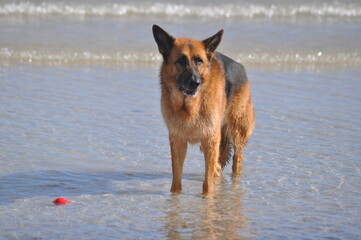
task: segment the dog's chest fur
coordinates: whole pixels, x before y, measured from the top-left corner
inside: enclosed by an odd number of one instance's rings
[[[171,102],[162,101],[163,104],[171,104],[170,108],[168,107],[163,107],[163,112],[164,118],[169,129],[171,133],[175,135],[180,136],[190,142],[199,142],[203,138],[212,135],[221,119],[217,119],[219,109],[214,108],[210,110],[207,105],[201,98],[195,98],[183,97],[178,99],[177,97],[171,97]]]

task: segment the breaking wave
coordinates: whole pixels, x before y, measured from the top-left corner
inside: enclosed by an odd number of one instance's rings
[[[109,3],[87,4],[71,3],[57,2],[59,3],[44,2],[40,3],[24,2],[14,3],[0,4],[0,16],[16,15],[35,16],[97,16],[104,17],[108,16],[112,17],[137,16],[153,16],[176,17],[225,18],[293,18],[297,17],[340,18],[361,18],[361,4],[323,3],[290,4],[281,5],[273,4],[268,5],[254,4],[245,4],[239,5],[233,4],[211,5],[201,5],[166,3],[152,3],[148,2],[131,4]]]

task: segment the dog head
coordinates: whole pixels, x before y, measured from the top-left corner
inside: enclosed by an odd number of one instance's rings
[[[216,49],[221,41],[223,33],[223,29],[211,37],[201,41],[189,38],[175,38],[169,34],[157,25],[153,25],[153,34],[159,50],[163,57],[163,70],[166,71],[167,81],[172,81],[167,84],[175,87],[186,96],[191,97],[195,96],[201,87],[208,78],[210,63]]]

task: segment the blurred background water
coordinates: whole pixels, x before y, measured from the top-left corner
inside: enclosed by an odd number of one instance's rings
[[[16,1],[6,0],[0,2],[0,238],[7,239],[311,239],[361,239],[361,209],[361,149],[361,96],[361,3],[357,1],[172,1],[43,1]],[[179,195],[170,195],[171,171],[167,131],[160,113],[158,76],[161,59],[151,33],[152,23],[160,25],[176,37],[187,36],[204,40],[222,28],[226,32],[218,50],[245,64],[250,79],[257,120],[254,134],[245,151],[243,177],[232,179],[230,167],[225,168],[223,177],[216,182],[216,195],[212,198],[205,198],[200,194],[204,171],[204,159],[196,146],[189,148],[184,172],[184,192]],[[58,196],[66,197],[73,202],[65,207],[54,207],[51,202]]]

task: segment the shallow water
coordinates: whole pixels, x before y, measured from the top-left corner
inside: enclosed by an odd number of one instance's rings
[[[114,1],[100,4],[96,1],[49,1],[13,2],[9,0],[0,4],[0,239],[361,239],[361,209],[361,109],[360,4],[355,1],[332,2],[290,1],[273,4],[262,1],[243,3],[228,0],[225,6],[207,1],[207,12],[199,12],[202,1],[159,3],[148,13],[150,3],[139,1],[129,2],[125,8],[132,9],[122,15],[123,3]],[[204,173],[204,159],[197,146],[190,147],[185,164],[182,195],[170,195],[171,171],[167,131],[162,119],[159,106],[160,94],[158,79],[160,58],[150,31],[154,21],[176,36],[208,37],[222,27],[226,31],[220,50],[244,63],[248,71],[256,113],[256,129],[244,153],[243,176],[232,179],[230,166],[226,167],[223,175],[216,183],[215,197],[202,197],[201,192]],[[72,203],[62,207],[52,205],[52,200],[61,196],[68,198]],[[174,9],[184,13],[180,16]]]
[[[216,197],[204,198],[200,195],[203,176],[203,158],[196,147],[192,147],[186,161],[184,179],[184,194],[170,195],[171,172],[166,129],[163,123],[159,109],[159,93],[156,69],[139,68],[124,70],[104,68],[88,68],[70,69],[21,65],[1,66],[1,134],[0,213],[1,237],[12,239],[90,239],[107,239],[112,238],[137,239],[141,238],[156,239],[163,238],[178,239],[201,238],[234,239],[295,238],[316,239],[320,238],[353,239],[360,237],[360,149],[360,90],[359,70],[329,71],[316,73],[300,73],[281,71],[249,71],[257,116],[257,127],[245,152],[244,173],[240,179],[231,179],[230,167],[226,168],[224,175],[216,184]],[[66,196],[72,203],[64,207],[52,206],[52,200],[60,196]]]

